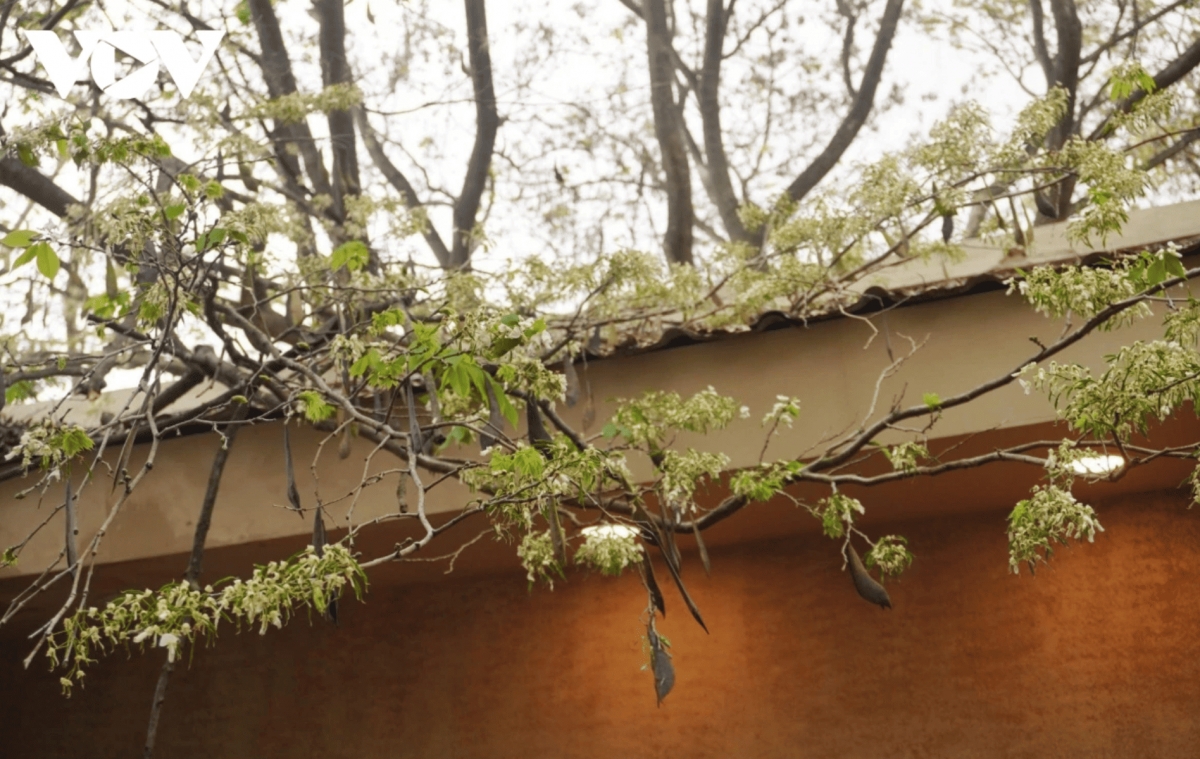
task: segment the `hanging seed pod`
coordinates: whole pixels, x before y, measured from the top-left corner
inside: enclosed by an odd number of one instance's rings
[[[568,407],[574,407],[578,402],[580,394],[580,384],[578,375],[575,368],[573,360],[569,356],[563,360],[564,368],[564,374],[566,382],[565,393],[565,402]]]
[[[117,274],[111,260],[106,258],[105,265],[105,288],[107,297],[114,300],[120,296],[120,289],[118,283]]]
[[[411,382],[405,384],[406,398],[405,398],[408,411],[410,447],[410,454],[414,457],[424,450],[424,441],[417,415],[416,408],[416,403]]]
[[[324,550],[327,543],[327,538],[321,508],[316,508],[313,529],[312,545],[318,558],[324,556]],[[337,615],[337,599],[335,595],[327,599],[324,614],[326,619],[336,624],[338,620]]]
[[[890,597],[883,586],[871,577],[852,545],[847,542],[846,547],[849,571],[857,592],[863,599],[884,609],[892,608]]]
[[[290,435],[287,423],[285,422],[283,433],[287,495],[290,506],[294,509],[302,516],[303,510],[295,480],[293,458],[290,443]]]
[[[408,504],[406,494],[406,480],[405,476],[402,472],[399,476],[399,480],[395,491],[399,513],[408,513]]]
[[[643,582],[648,592],[651,603],[665,619],[666,614],[665,607],[665,600],[657,582],[649,553],[643,545],[642,547],[642,555],[643,559],[641,563],[642,577]]]
[[[651,664],[654,677],[657,702],[659,706],[674,687],[675,680],[675,673],[670,654],[666,651],[659,636],[654,629],[653,620],[646,631],[651,651]]]
[[[556,505],[550,503],[545,512],[546,518],[549,523],[552,546],[555,554],[555,558],[561,568],[565,570],[567,566],[565,539]]]
[[[129,479],[127,469],[133,446],[139,430],[140,425],[140,421],[134,421],[131,426],[125,441],[119,454],[114,468],[113,485],[110,492],[114,491],[119,483],[126,483],[127,487]]]
[[[701,531],[693,519],[693,531],[701,561],[705,571],[706,575],[711,576],[711,565],[706,545],[701,535]]]
[[[537,408],[537,402],[531,398],[526,404],[528,432],[530,443],[539,449],[544,451],[552,439],[546,429],[542,420],[541,415]]]
[[[485,386],[489,409],[489,418],[484,431],[480,435],[480,448],[481,454],[485,454],[498,443],[498,438],[504,428],[504,419],[491,382],[487,382]]]
[[[78,559],[77,548],[77,518],[72,483],[69,477],[66,477],[65,490],[65,549],[68,569],[74,574],[77,570]]]
[[[350,426],[345,423],[346,415],[345,409],[339,406],[337,409],[337,414],[336,419],[338,428],[342,430],[341,436],[339,441],[338,454],[339,458],[344,460],[350,456]]]

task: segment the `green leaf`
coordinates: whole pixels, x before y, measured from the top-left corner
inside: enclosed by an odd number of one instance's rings
[[[464,444],[469,442],[472,438],[471,432],[466,427],[454,426],[446,436],[446,445],[455,444]]]
[[[37,268],[46,278],[52,280],[58,272],[60,268],[60,260],[53,250],[48,244],[43,242],[30,247],[39,247],[37,254]]]
[[[519,418],[517,410],[509,400],[502,385],[491,376],[487,375],[488,380],[492,383],[493,391],[502,414],[513,427],[517,427]]]
[[[337,247],[332,253],[330,259],[330,268],[335,271],[343,267],[353,272],[362,268],[369,262],[369,250],[365,244],[360,241],[350,241]]]
[[[613,422],[609,422],[604,425],[601,431],[602,436],[608,439],[614,438],[619,432],[618,428]]]
[[[444,376],[444,382],[449,385],[456,394],[465,397],[469,396],[471,383],[463,362],[461,357],[457,357],[450,364]]]
[[[941,406],[941,401],[940,396],[936,393],[925,393],[923,396],[923,402],[928,408],[936,410]]]
[[[304,412],[305,416],[310,422],[317,423],[329,418],[333,414],[335,409],[325,401],[323,397],[315,391],[310,390],[299,393],[298,398],[304,405]]]
[[[507,314],[499,320],[504,325],[510,327],[514,326],[519,323],[521,317],[517,314]]]
[[[1151,286],[1156,285],[1164,281],[1167,277],[1167,270],[1165,261],[1161,258],[1158,258],[1151,263],[1146,272],[1147,284]]]
[[[244,25],[249,25],[251,22],[251,13],[247,1],[243,0],[236,6],[235,13],[238,20]]]
[[[1186,270],[1180,258],[1176,255],[1166,250],[1163,255],[1164,262],[1167,273],[1173,277],[1182,277],[1186,276]]]
[[[39,162],[38,158],[29,145],[22,143],[17,148],[19,160],[25,165],[32,168],[37,167]]]
[[[173,220],[181,216],[186,209],[186,204],[181,203],[166,206],[163,213],[168,220]]]
[[[10,404],[18,401],[22,401],[31,398],[35,397],[35,387],[33,382],[28,380],[22,380],[10,384],[5,391],[5,401]]]
[[[496,339],[492,344],[491,349],[492,356],[496,358],[500,358],[519,346],[522,342],[519,338],[505,337]]]
[[[526,337],[532,337],[540,333],[545,330],[546,326],[544,318],[538,318],[531,326],[523,331]]]
[[[25,248],[31,245],[33,238],[36,234],[36,231],[26,229],[24,230],[14,230],[8,233],[0,242],[2,245],[13,248]]]

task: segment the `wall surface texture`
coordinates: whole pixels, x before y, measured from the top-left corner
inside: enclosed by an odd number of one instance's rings
[[[673,641],[678,678],[674,693],[657,709],[640,641],[645,594],[634,575],[613,580],[573,573],[553,589],[528,590],[521,574],[499,566],[430,582],[399,571],[377,573],[365,603],[345,602],[340,627],[302,620],[266,635],[223,633],[217,645],[177,670],[168,693],[156,756],[166,759],[533,757],[811,758],[946,757],[1194,757],[1200,744],[1200,657],[1196,657],[1200,598],[1194,591],[1200,558],[1200,511],[1188,511],[1181,490],[1093,499],[1106,530],[1094,544],[1064,548],[1034,577],[1007,573],[1003,512],[993,509],[871,525],[872,534],[906,534],[917,559],[910,572],[890,588],[896,609],[887,613],[860,600],[841,568],[835,545],[809,530],[777,539],[715,546],[711,579],[693,558],[684,558],[687,578],[712,632],[708,636],[691,621],[674,591],[667,589],[668,618],[659,629]],[[18,626],[0,631],[0,754],[8,759],[139,756],[161,653],[118,653],[93,668],[86,689],[65,701],[41,661],[26,672],[18,664],[28,645]],[[133,562],[113,569],[131,579],[149,568]],[[222,548],[211,555],[211,566],[222,566]]]

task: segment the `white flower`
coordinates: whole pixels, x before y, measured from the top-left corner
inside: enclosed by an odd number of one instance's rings
[[[177,635],[170,633],[164,633],[159,637],[158,646],[163,647],[168,649],[168,662],[174,662],[180,639]]]

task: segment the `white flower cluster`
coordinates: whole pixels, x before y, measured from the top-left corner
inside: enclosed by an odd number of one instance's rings
[[[81,609],[63,621],[63,630],[52,637],[46,653],[54,666],[67,665],[70,672],[60,680],[66,692],[84,677],[83,667],[94,661],[93,654],[107,652],[120,643],[148,644],[167,649],[169,660],[174,661],[181,647],[200,635],[212,637],[223,619],[258,626],[262,635],[272,626],[283,627],[297,607],[309,607],[321,612],[348,586],[359,596],[365,586],[365,574],[345,545],[327,545],[320,557],[311,546],[294,558],[257,567],[248,580],[237,579],[217,589],[210,585],[200,589],[183,582],[173,583],[157,591],[130,592],[100,608]]]
[[[887,535],[876,541],[866,558],[866,566],[871,567],[877,567],[884,576],[896,576],[900,574],[910,566],[913,560],[913,556],[906,546],[906,539],[896,535]]]
[[[669,503],[690,501],[700,478],[706,476],[713,480],[719,478],[722,471],[729,465],[730,459],[725,454],[704,452],[689,448],[683,453],[673,450],[666,450],[659,466],[663,473],[661,483],[663,495]]]
[[[1090,318],[1112,304],[1136,295],[1140,289],[1125,266],[1110,268],[1073,266],[1058,271],[1048,267],[1036,268],[1026,273],[1024,278],[1009,280],[1009,293],[1017,292],[1028,300],[1038,312],[1053,318],[1060,318],[1072,313],[1084,318]],[[1101,329],[1112,329],[1151,315],[1150,306],[1145,303],[1139,303],[1103,325]]]
[[[584,543],[575,552],[575,563],[589,566],[608,576],[617,576],[628,567],[642,561],[642,553],[634,537],[632,530],[602,529],[594,529],[585,533]]]
[[[1030,498],[1018,503],[1009,517],[1008,535],[1011,571],[1019,574],[1021,563],[1027,564],[1032,571],[1038,561],[1045,562],[1051,553],[1054,542],[1066,546],[1068,539],[1084,539],[1093,543],[1096,531],[1104,531],[1092,508],[1077,501],[1069,491],[1054,485],[1035,487]]]
[[[551,535],[549,531],[543,532],[530,532],[525,535],[517,549],[517,553],[522,565],[526,569],[528,582],[532,585],[539,579],[544,579],[553,589],[552,571],[561,570],[557,565]]]

